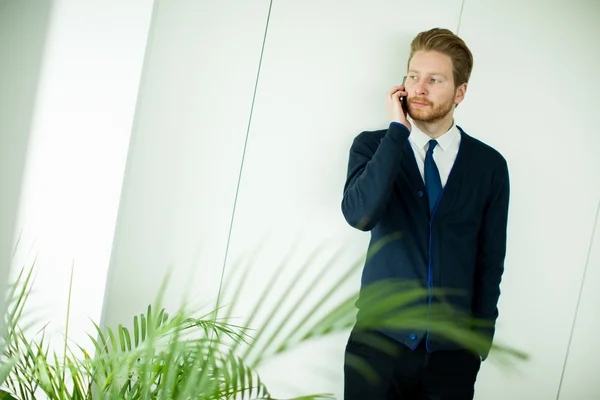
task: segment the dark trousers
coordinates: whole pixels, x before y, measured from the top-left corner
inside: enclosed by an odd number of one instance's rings
[[[353,330],[346,346],[344,373],[344,400],[351,400],[463,400],[473,400],[475,382],[481,363],[479,356],[466,350],[460,350],[427,352],[424,337],[414,350],[379,333],[368,332],[369,338],[367,343],[362,339],[366,336]]]

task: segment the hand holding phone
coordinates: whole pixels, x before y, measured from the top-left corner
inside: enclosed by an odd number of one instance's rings
[[[400,123],[404,125],[411,131],[412,127],[407,119],[408,111],[406,97],[408,94],[405,90],[404,85],[394,87],[387,93],[387,106],[390,122],[396,122]]]

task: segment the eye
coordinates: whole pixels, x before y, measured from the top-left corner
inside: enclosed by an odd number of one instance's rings
[[[414,75],[410,75],[409,78],[413,80],[416,80],[416,76]]]
[[[435,83],[439,83],[440,81],[436,78],[431,78],[430,81]]]

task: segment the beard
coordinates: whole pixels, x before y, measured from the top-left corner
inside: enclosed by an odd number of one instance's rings
[[[445,102],[436,104],[421,98],[408,98],[408,113],[411,118],[416,121],[429,122],[435,122],[441,120],[453,110],[453,98],[451,98]],[[411,106],[414,101],[417,101],[428,105],[424,108]]]

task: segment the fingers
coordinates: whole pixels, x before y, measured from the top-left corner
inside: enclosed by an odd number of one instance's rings
[[[407,92],[403,91],[399,91],[395,92],[392,96],[396,98],[403,97],[407,96]]]
[[[392,97],[396,97],[396,98],[400,97],[404,97],[408,95],[408,91],[407,93],[404,89],[406,88],[403,86],[394,86],[388,93],[387,97],[391,99]]]
[[[402,91],[397,91],[390,95],[389,97],[388,95],[388,100],[389,100],[395,103],[396,102],[400,102],[400,97],[404,97],[407,96],[407,93]]]
[[[390,97],[394,94],[399,91],[402,91],[404,88],[404,86],[393,86],[389,92],[388,91],[388,96]]]

